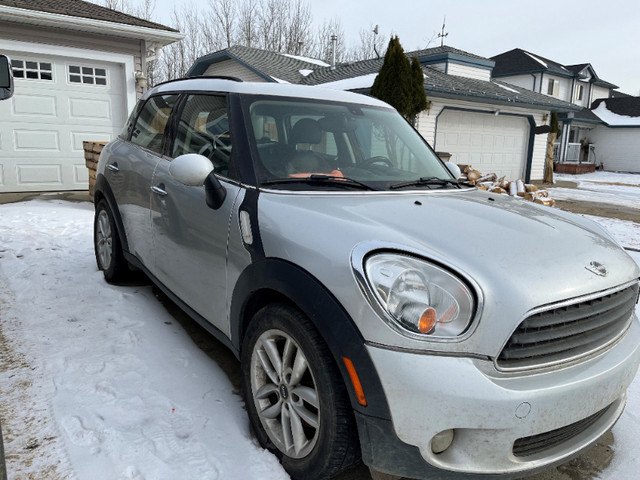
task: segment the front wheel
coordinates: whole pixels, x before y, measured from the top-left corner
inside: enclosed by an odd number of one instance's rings
[[[299,311],[286,305],[272,304],[259,311],[251,321],[244,340],[241,358],[245,401],[253,428],[262,446],[276,454],[293,479],[317,480],[329,478],[356,463],[359,458],[358,436],[348,396],[336,365],[326,345],[309,319]]]

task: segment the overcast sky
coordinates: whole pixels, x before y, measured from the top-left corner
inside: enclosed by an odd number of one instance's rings
[[[398,35],[405,51],[423,48],[441,29],[444,17],[446,16],[445,44],[477,55],[489,57],[518,47],[566,65],[590,63],[600,78],[618,85],[620,91],[640,96],[640,3],[636,0],[581,1],[525,2],[514,0],[333,0],[309,0],[315,25],[320,25],[326,19],[337,17],[342,21],[348,45],[357,40],[360,29],[367,29],[378,24],[381,33]],[[189,3],[193,0],[157,0],[157,21],[169,25],[171,7]],[[439,46],[439,38],[428,46]]]

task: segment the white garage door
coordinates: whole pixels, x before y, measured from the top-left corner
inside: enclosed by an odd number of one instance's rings
[[[476,113],[453,110],[444,110],[438,118],[436,137],[436,150],[452,154],[451,162],[462,165],[470,165],[483,173],[495,173],[499,176],[505,176],[509,179],[524,178],[529,134],[529,123],[525,118],[513,116]]]
[[[12,99],[0,103],[0,192],[44,191],[61,190],[83,190],[88,188],[88,174],[84,161],[82,142],[86,140],[95,141],[108,141],[118,135],[125,121],[125,102],[122,65],[92,61],[79,58],[48,56],[38,56],[16,52],[4,52],[11,56],[15,77],[15,93]]]

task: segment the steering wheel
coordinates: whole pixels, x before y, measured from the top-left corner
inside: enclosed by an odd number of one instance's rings
[[[365,167],[378,163],[382,163],[386,165],[391,168],[394,168],[394,166],[390,159],[386,157],[382,156],[376,156],[363,160],[359,162],[358,166]]]

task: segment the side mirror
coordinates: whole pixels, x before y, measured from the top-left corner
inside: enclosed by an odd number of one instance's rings
[[[4,55],[0,55],[0,101],[8,99],[13,95],[14,91],[13,73],[10,59]]]
[[[446,163],[445,161],[445,165],[449,171],[454,177],[457,181],[461,176],[461,171],[459,167],[455,164],[451,162],[447,161]]]
[[[226,197],[226,189],[222,186],[213,172],[213,166],[210,160],[200,154],[190,153],[176,157],[171,163],[169,169],[170,175],[179,182],[188,186],[205,186],[206,202],[209,207],[213,209],[218,209],[223,203]]]

